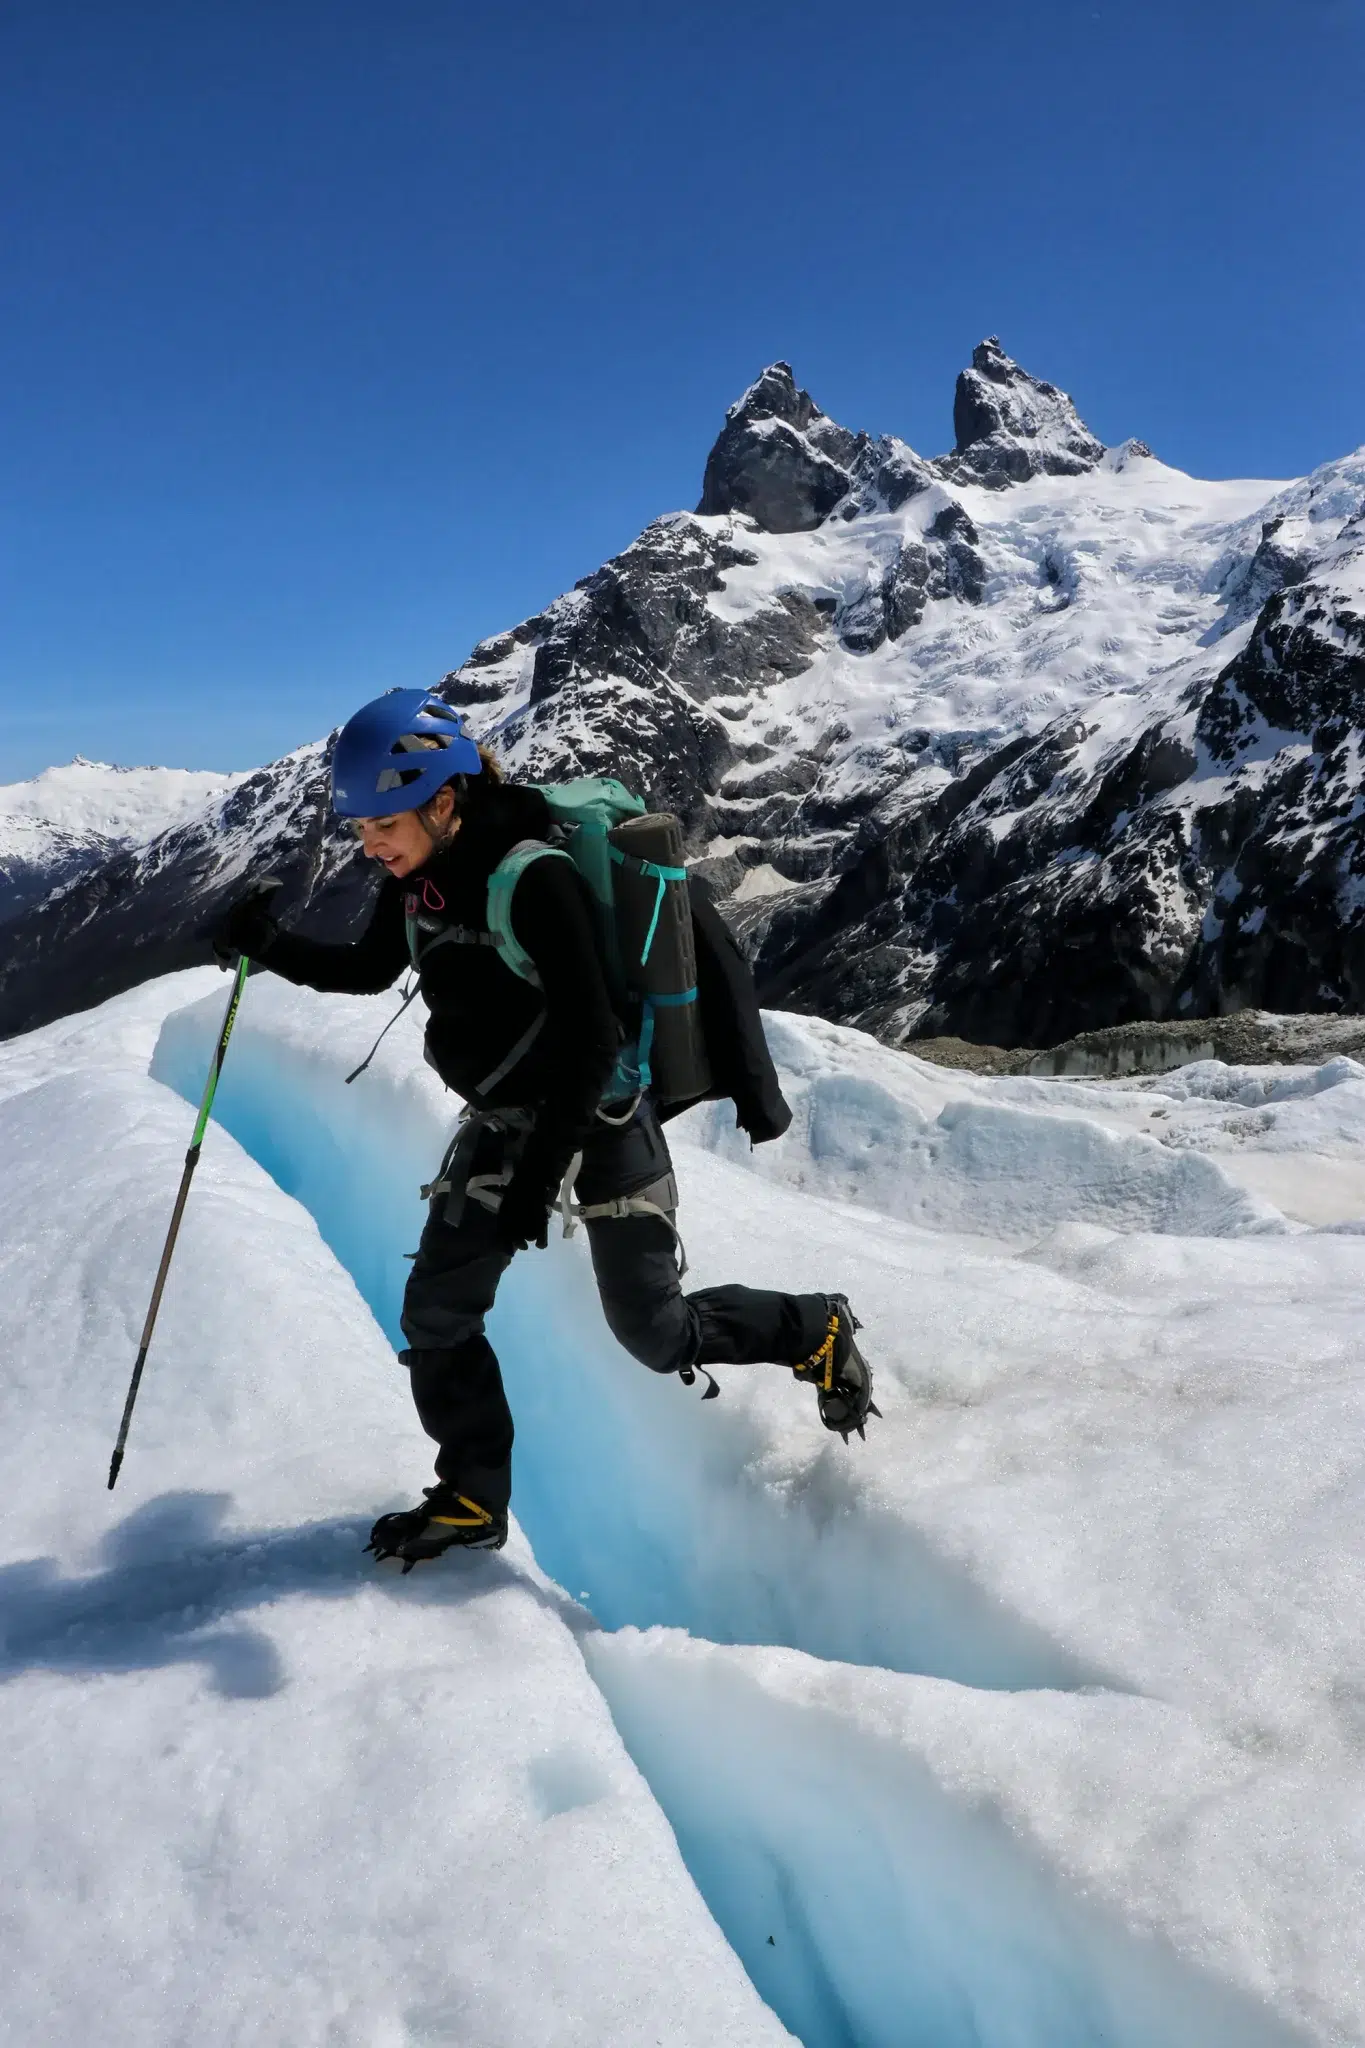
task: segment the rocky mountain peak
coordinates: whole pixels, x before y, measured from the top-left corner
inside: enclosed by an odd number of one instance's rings
[[[773,418],[784,420],[801,430],[805,429],[815,417],[824,417],[806,390],[798,387],[790,363],[780,360],[766,367],[757,379],[727,411],[727,420]]]
[[[698,514],[743,513],[769,532],[804,531],[818,526],[851,487],[851,466],[867,440],[832,421],[796,383],[791,367],[783,360],[770,365],[727,413],[724,427],[708,457]]]
[[[937,465],[951,479],[999,488],[1040,475],[1078,475],[1096,466],[1105,454],[1104,446],[1085,426],[1068,394],[1029,373],[1005,353],[998,337],[991,336],[974,348],[971,367],[958,376],[954,405],[955,450]]]

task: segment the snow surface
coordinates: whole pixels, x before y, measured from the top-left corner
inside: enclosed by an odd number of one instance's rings
[[[360,1551],[373,1512],[401,1502],[423,1467],[393,1354],[308,1216],[219,1130],[204,1152],[118,1492],[104,1492],[103,1470],[188,1134],[185,1105],[146,1075],[160,1012],[216,977],[180,976],[20,1043],[2,1062],[5,1565],[0,1570],[4,1798],[1,2039],[28,2047],[80,2041],[404,2048],[409,2044],[774,2043],[789,2037],[759,2000],[696,1894],[659,1810],[624,1750],[577,1646],[584,1619],[536,1568],[520,1536],[502,1557],[406,1580],[373,1572]]]
[[[1277,486],[1263,482],[1207,483],[1146,459],[1123,471],[1097,470],[1080,478],[1042,477],[1002,492],[937,485],[893,513],[829,520],[813,532],[772,536],[746,527],[734,537],[758,562],[726,572],[726,589],[708,600],[713,611],[734,623],[772,606],[787,588],[851,605],[890,568],[904,540],[920,537],[954,500],[964,506],[977,529],[988,582],[980,608],[947,597],[928,604],[920,624],[871,653],[854,653],[835,643],[796,678],[766,691],[731,731],[740,747],[787,720],[808,745],[837,722],[839,775],[821,784],[831,798],[850,795],[870,777],[902,783],[908,764],[904,735],[915,735],[925,775],[946,779],[942,743],[997,741],[1114,694],[1124,697],[1160,679],[1171,699],[1199,673],[1213,674],[1234,651],[1225,640],[1214,653],[1198,645],[1220,617],[1221,598],[1200,588],[1213,563],[1232,549],[1231,533]],[[1146,696],[1130,711],[1134,724],[1152,708]]]
[[[177,977],[2,1047],[7,1558],[0,1580],[5,1780],[2,2039],[358,2044],[804,2040],[814,2048],[1262,2048],[1365,2040],[1365,1673],[1359,1648],[1363,1484],[1365,1207],[1306,1229],[1288,1199],[1314,1161],[1359,1171],[1365,1069],[1190,1070],[1144,1083],[988,1079],[934,1068],[827,1023],[769,1019],[797,1118],[787,1139],[749,1155],[710,1108],[673,1127],[694,1281],[847,1287],[862,1318],[885,1420],[849,1450],[820,1429],[807,1394],[778,1371],[725,1369],[716,1403],[639,1370],[605,1334],[579,1238],[514,1263],[493,1320],[518,1422],[517,1532],[506,1553],[390,1579],[358,1556],[369,1518],[415,1491],[428,1460],[390,1351],[418,1197],[454,1114],[404,1018],[355,1087],[343,1086],[392,1000],[314,997],[259,976],[248,986],[117,1495],[102,1477],[192,1113],[225,993],[210,972]],[[1267,1183],[1253,1195],[1235,1169],[1252,1155]]]

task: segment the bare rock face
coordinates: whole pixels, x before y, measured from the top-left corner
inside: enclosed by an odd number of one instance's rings
[[[819,525],[850,489],[853,479],[852,465],[867,439],[850,433],[823,414],[805,391],[797,388],[790,365],[780,362],[771,365],[727,413],[726,423],[707,461],[698,513],[705,515],[739,512],[753,518],[766,532],[806,531]]]
[[[851,465],[851,492],[839,508],[839,516],[846,521],[865,513],[881,511],[895,512],[939,480],[936,469],[897,437],[882,437],[872,442],[863,438]]]
[[[990,337],[974,349],[971,367],[959,374],[954,405],[955,451],[936,466],[955,480],[1000,488],[1041,475],[1079,475],[1096,466],[1106,452],[1102,443],[1087,429],[1067,394],[1027,373],[1005,353],[997,337]]]
[[[962,505],[950,501],[915,539],[906,539],[876,585],[870,584],[835,608],[835,629],[842,644],[853,653],[871,653],[888,640],[894,642],[922,621],[927,604],[936,599],[952,598],[978,605],[984,596],[987,570],[977,547],[979,535]]]

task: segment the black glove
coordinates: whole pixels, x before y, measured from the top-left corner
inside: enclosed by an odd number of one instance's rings
[[[278,878],[267,876],[230,907],[209,933],[213,954],[223,968],[233,968],[242,954],[254,961],[263,961],[279,931],[279,925],[268,907],[282,884]]]
[[[520,1250],[534,1244],[537,1248],[546,1248],[552,1200],[536,1180],[514,1175],[503,1194],[497,1214],[497,1234],[503,1245],[511,1250]]]

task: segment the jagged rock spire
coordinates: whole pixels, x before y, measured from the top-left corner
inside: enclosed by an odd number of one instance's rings
[[[952,480],[998,488],[1042,474],[1077,475],[1097,465],[1106,450],[1085,425],[1067,393],[1032,376],[1005,353],[997,337],[989,337],[974,349],[971,366],[958,377],[954,406],[955,451],[936,465]]]
[[[707,515],[741,511],[772,533],[805,530],[818,526],[850,488],[850,465],[865,441],[827,417],[796,382],[790,365],[781,360],[769,366],[726,414],[726,422],[708,458],[698,513]]]

